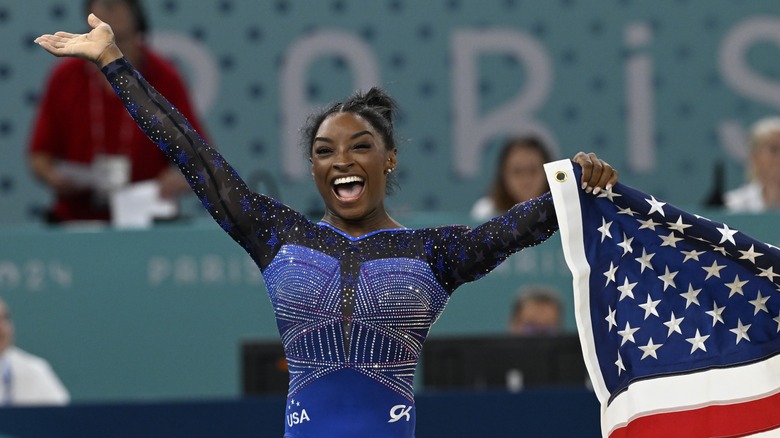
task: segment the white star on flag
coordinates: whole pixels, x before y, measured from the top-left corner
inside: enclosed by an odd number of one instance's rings
[[[751,326],[751,324],[743,325],[741,319],[738,319],[738,325],[735,329],[730,329],[730,331],[736,334],[736,340],[735,344],[737,344],[743,339],[750,341],[750,339],[747,333],[748,330]]]
[[[616,333],[622,338],[621,342],[621,346],[628,341],[635,343],[634,334],[640,328],[632,328],[628,322],[626,322],[625,330],[620,330]]]
[[[649,356],[657,359],[656,350],[664,344],[654,344],[651,337],[648,342],[645,346],[638,346],[639,349],[643,351],[642,357],[639,359],[641,360]]]
[[[683,223],[682,216],[679,216],[677,221],[673,223],[671,222],[667,222],[667,225],[669,229],[680,232],[682,234],[684,234],[684,230],[687,228],[691,227],[693,225]]]
[[[729,298],[736,294],[744,295],[743,286],[747,284],[749,280],[740,281],[738,273],[732,283],[724,283],[730,289]]]
[[[639,304],[639,307],[645,310],[644,319],[647,319],[651,315],[659,316],[658,312],[656,309],[657,305],[662,301],[660,300],[652,300],[651,296],[648,293],[647,300],[644,304]]]
[[[651,195],[651,199],[645,199],[645,201],[649,203],[651,207],[648,213],[646,214],[650,215],[654,213],[654,212],[658,212],[663,216],[665,217],[665,213],[663,209],[663,206],[667,204],[666,203],[658,201],[652,196]]]
[[[691,354],[698,349],[707,352],[705,342],[709,337],[709,335],[703,335],[705,336],[700,335],[699,329],[696,329],[695,337],[690,338],[686,338],[686,342],[687,341],[692,344],[691,350],[690,352]]]
[[[686,299],[686,303],[685,308],[687,309],[692,303],[698,306],[700,305],[697,296],[701,292],[701,288],[697,289],[693,289],[693,286],[689,283],[687,292],[681,294],[682,297]]]
[[[722,316],[723,311],[725,310],[725,306],[721,307],[717,307],[717,303],[713,302],[713,310],[704,312],[713,318],[712,324],[713,328],[717,322],[724,323]]]
[[[658,276],[659,279],[663,281],[664,285],[663,286],[663,291],[666,291],[667,287],[671,286],[673,288],[677,288],[674,282],[674,278],[678,273],[678,271],[670,272],[668,266],[666,266],[665,271],[663,275]]]
[[[643,273],[645,268],[649,268],[650,270],[654,270],[650,262],[651,258],[652,259],[655,254],[654,253],[648,254],[644,247],[642,250],[642,255],[634,260],[640,263],[641,267],[640,269],[640,273]]]
[[[760,289],[757,293],[757,298],[753,300],[749,300],[749,303],[755,307],[754,311],[754,315],[758,314],[759,311],[763,311],[768,313],[768,310],[766,306],[766,302],[771,298],[770,296],[762,297]]]
[[[612,238],[609,228],[612,224],[611,220],[608,224],[605,220],[602,220],[602,226],[598,228],[598,230],[601,234],[601,241],[603,242],[606,236],[607,237]]]
[[[748,251],[739,250],[739,251],[742,255],[739,260],[748,260],[752,263],[755,264],[756,262],[756,258],[763,255],[764,254],[760,253],[754,251],[754,246],[756,245],[751,245],[751,246]]]
[[[622,301],[626,297],[634,298],[633,289],[637,284],[636,282],[632,283],[629,282],[628,277],[625,277],[623,285],[616,287],[621,293],[620,297],[619,297],[618,301]]]
[[[624,232],[623,235],[623,240],[617,245],[624,249],[623,250],[623,254],[624,256],[629,253],[633,253],[633,248],[632,250],[631,244],[633,240],[633,237],[629,238],[628,239]]]
[[[734,238],[734,235],[738,232],[735,230],[733,230],[728,227],[729,226],[724,224],[722,228],[716,228],[722,235],[722,239],[717,243],[723,243],[728,240],[732,245],[736,245]]]
[[[671,316],[669,320],[663,323],[668,329],[667,337],[671,336],[672,333],[675,332],[679,334],[683,334],[681,330],[680,325],[685,318],[684,317],[676,318],[674,312],[671,312]]]

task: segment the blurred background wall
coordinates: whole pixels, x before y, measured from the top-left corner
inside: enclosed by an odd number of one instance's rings
[[[714,162],[725,161],[728,188],[743,181],[742,163],[746,154],[743,131],[754,119],[780,111],[780,4],[771,1],[675,0],[661,8],[656,3],[627,0],[485,1],[333,0],[317,1],[146,0],[155,46],[175,60],[185,74],[214,141],[242,175],[259,186],[268,185],[282,201],[305,212],[321,209],[297,143],[297,130],[309,109],[342,97],[354,90],[379,83],[397,97],[403,111],[397,130],[407,141],[401,145],[400,192],[391,203],[396,212],[432,210],[464,213],[485,190],[494,166],[497,139],[512,132],[539,132],[555,144],[561,158],[580,150],[594,150],[620,168],[622,180],[677,205],[698,205],[710,192]],[[31,42],[38,34],[60,29],[79,31],[86,29],[80,1],[40,0],[26,2],[0,1],[0,35],[5,43],[0,58],[0,148],[0,222],[28,222],[46,203],[48,194],[31,179],[22,163],[40,90],[55,60]]]

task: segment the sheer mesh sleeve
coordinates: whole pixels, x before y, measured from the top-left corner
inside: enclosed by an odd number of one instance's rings
[[[431,233],[426,242],[426,253],[433,270],[440,282],[450,293],[464,283],[479,279],[491,271],[507,258],[522,249],[540,244],[551,236],[558,228],[552,197],[549,192],[540,197],[516,205],[507,212],[475,228],[456,226],[438,228],[438,233]]]
[[[234,240],[245,248],[261,268],[265,268],[281,246],[286,231],[293,227],[296,222],[305,219],[299,214],[271,198],[251,191],[235,171],[214,148],[208,145],[205,141],[192,127],[183,115],[150,85],[123,57],[105,66],[103,72],[130,114],[144,133],[179,167],[198,198],[214,219]]]

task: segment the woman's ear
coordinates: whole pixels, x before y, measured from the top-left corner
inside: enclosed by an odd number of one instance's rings
[[[386,164],[385,171],[386,173],[395,169],[397,165],[397,148],[393,148],[389,153],[388,156],[388,160]]]

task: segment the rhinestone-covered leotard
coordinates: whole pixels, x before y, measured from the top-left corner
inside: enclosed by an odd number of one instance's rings
[[[452,226],[414,230],[404,228],[380,230],[358,237],[352,237],[323,222],[315,223],[273,199],[251,191],[217,151],[204,142],[182,115],[151,87],[123,58],[104,67],[103,71],[139,127],[178,165],[202,203],[221,227],[248,252],[262,272],[274,311],[289,367],[290,378],[286,412],[285,437],[343,438],[348,437],[414,437],[415,418],[413,377],[424,340],[455,288],[485,275],[512,253],[545,240],[558,228],[550,194],[516,206],[507,213],[475,228]]]

